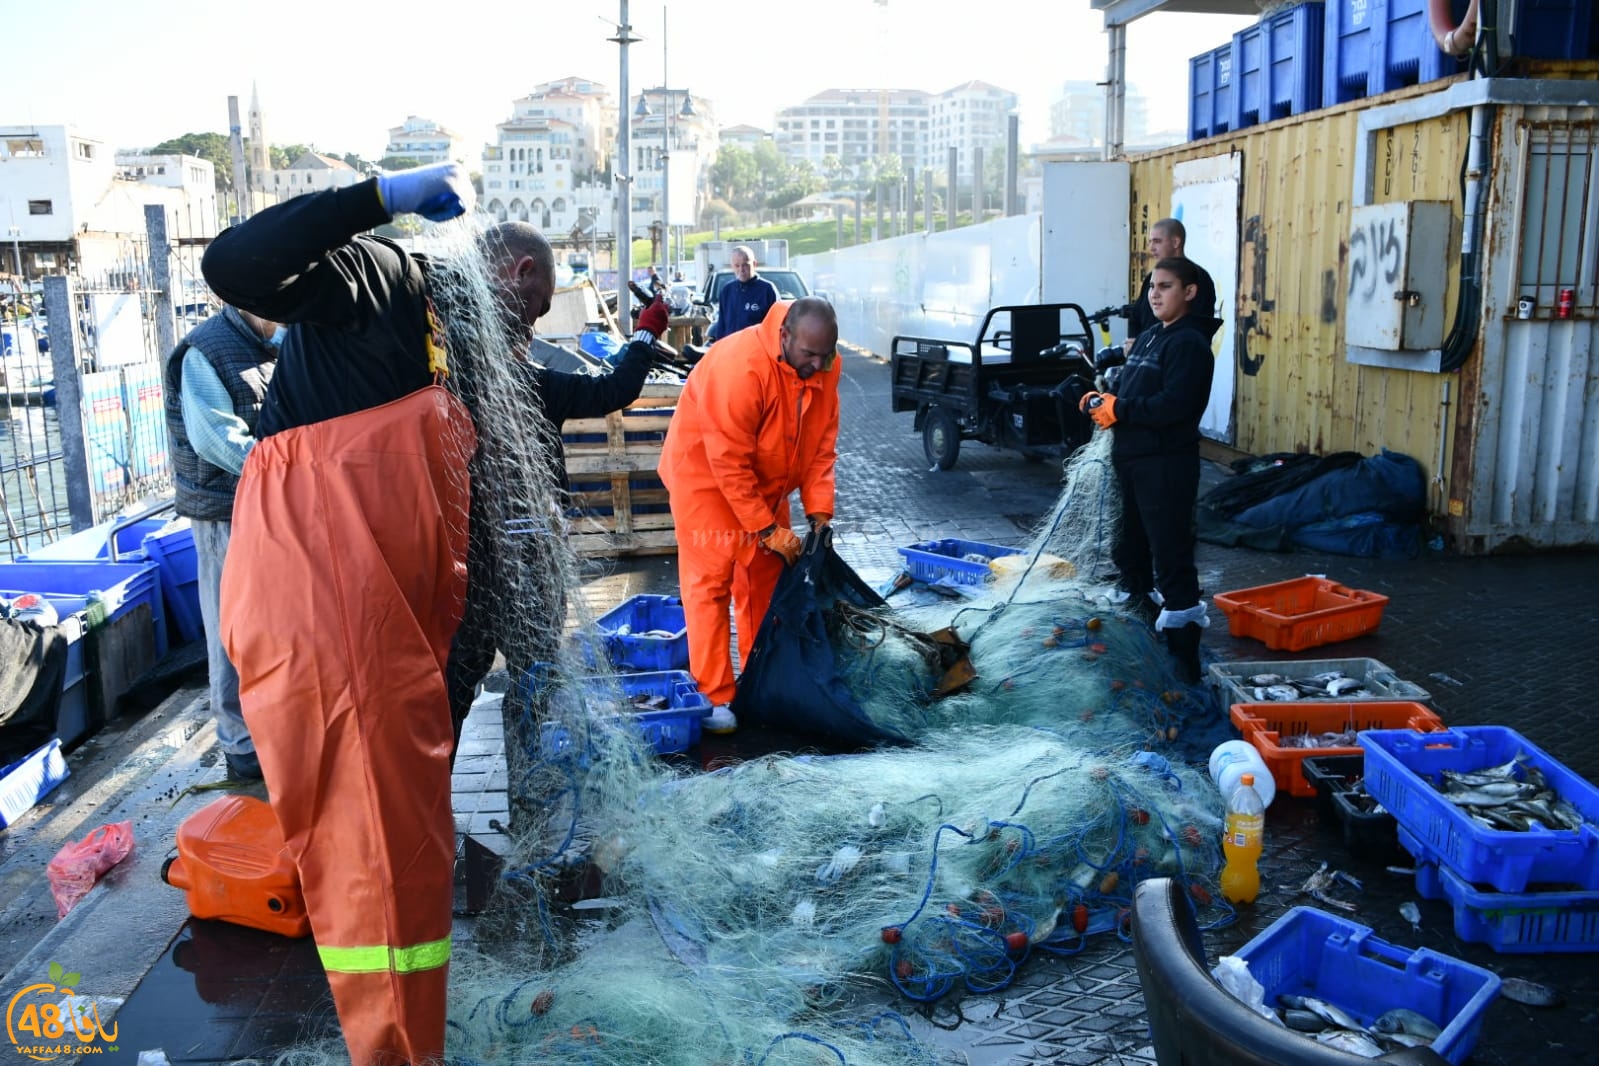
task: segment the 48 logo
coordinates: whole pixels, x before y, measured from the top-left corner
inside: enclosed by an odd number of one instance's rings
[[[74,987],[82,976],[75,972],[67,973],[58,962],[49,964],[49,981],[26,986],[10,998],[6,1012],[6,1035],[19,1053],[40,1063],[71,1055],[93,1054],[115,1049],[118,1029],[114,1020],[108,1029],[102,1024],[96,1003],[89,997],[77,1003]]]

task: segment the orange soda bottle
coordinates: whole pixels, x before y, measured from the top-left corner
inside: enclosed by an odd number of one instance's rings
[[[1220,877],[1220,888],[1224,897],[1232,903],[1253,903],[1259,892],[1258,862],[1263,850],[1264,822],[1264,803],[1254,787],[1254,774],[1244,774],[1228,801],[1223,846],[1225,861]]]

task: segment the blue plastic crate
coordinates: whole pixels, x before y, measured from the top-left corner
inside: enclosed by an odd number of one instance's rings
[[[1451,869],[1432,862],[1416,862],[1416,890],[1423,898],[1448,900],[1454,910],[1454,929],[1463,942],[1483,943],[1500,953],[1529,954],[1587,952],[1599,950],[1599,891],[1551,890],[1521,893],[1500,893],[1474,885]],[[1404,829],[1399,831],[1399,843],[1415,855],[1421,847]]]
[[[1525,57],[1547,59],[1572,59],[1599,58],[1599,19],[1594,12],[1592,0],[1521,0],[1515,7],[1517,18],[1515,45],[1517,54]]]
[[[1230,126],[1233,109],[1232,99],[1235,62],[1234,42],[1190,58],[1189,112],[1189,135],[1191,139],[1202,139],[1227,131]]]
[[[685,670],[689,664],[685,614],[681,599],[669,596],[642,594],[631,597],[596,620],[594,624],[613,667],[620,670],[644,671]]]
[[[1335,1004],[1368,1026],[1386,1011],[1400,1006],[1417,1012],[1442,1027],[1431,1048],[1457,1066],[1467,1059],[1478,1038],[1485,1011],[1498,993],[1500,978],[1487,970],[1425,948],[1407,949],[1372,936],[1370,928],[1310,907],[1295,907],[1235,952],[1263,987],[1267,1004],[1274,1004],[1282,994],[1310,996]]]
[[[145,557],[141,554],[144,537],[168,526],[170,519],[163,517],[151,517],[118,527],[119,519],[101,523],[48,544],[29,553],[16,556],[16,561],[78,561],[111,560],[111,542],[115,543],[118,561],[135,561]]]
[[[613,678],[599,677],[574,678],[569,682],[587,699],[604,700],[618,685],[623,697],[629,699],[643,695],[667,698],[667,708],[599,716],[593,720],[597,728],[636,727],[659,755],[684,752],[700,741],[703,720],[713,708],[688,672],[675,670],[617,675]],[[537,757],[546,759],[579,756],[588,745],[559,722],[545,721],[539,731]],[[539,663],[519,677],[507,698],[516,706],[524,707],[542,685],[547,668]]]
[[[1394,729],[1359,733],[1359,741],[1365,752],[1365,781],[1368,792],[1394,816],[1420,850],[1412,852],[1423,861],[1447,865],[1469,882],[1486,884],[1501,892],[1523,893],[1533,883],[1555,883],[1599,891],[1599,790],[1513,730],[1502,726],[1459,727],[1429,734]],[[1434,786],[1442,781],[1442,771],[1471,772],[1506,764],[1523,752],[1558,794],[1576,808],[1588,823],[1576,830],[1529,829],[1523,832],[1488,829],[1474,822]]]
[[[951,538],[921,542],[897,549],[906,561],[906,569],[913,579],[931,584],[936,583],[974,585],[984,583],[992,575],[987,561],[967,560],[966,556],[983,556],[985,560],[1005,556],[1021,554],[1022,549]]]
[[[180,519],[164,525],[144,537],[141,543],[141,554],[157,564],[169,630],[183,642],[205,639],[200,604],[198,562],[192,527],[187,519]]]
[[[1459,61],[1439,50],[1428,23],[1427,0],[1327,0],[1324,6],[1324,64],[1322,80],[1322,105],[1329,106],[1452,75],[1461,69]]]
[[[82,610],[94,602],[102,605],[109,621],[117,619],[141,603],[149,603],[155,634],[155,649],[158,658],[166,654],[168,647],[164,613],[157,566],[148,560],[113,563],[94,561],[46,561],[0,563],[0,594],[9,599],[22,592],[35,592],[48,598],[63,616]]]
[[[1322,1],[1315,0],[1263,17],[1259,23],[1235,34],[1231,129],[1235,130],[1306,112],[1321,107],[1321,81],[1323,70],[1322,37],[1325,20]]]
[[[10,825],[69,776],[69,771],[61,753],[61,739],[53,737],[50,741],[25,757],[0,768],[0,829]]]

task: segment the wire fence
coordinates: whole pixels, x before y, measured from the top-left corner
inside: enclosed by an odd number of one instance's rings
[[[169,219],[161,206],[146,207],[146,233],[129,239],[110,264],[92,276],[44,277],[36,290],[17,287],[0,320],[0,513],[1,557],[15,557],[173,491],[164,412],[163,364],[176,339],[217,309],[198,269],[207,239],[183,233],[180,215]]]

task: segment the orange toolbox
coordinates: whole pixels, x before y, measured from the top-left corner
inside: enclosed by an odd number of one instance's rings
[[[1214,595],[1218,608],[1228,617],[1231,636],[1258,639],[1274,650],[1298,651],[1363,635],[1378,628],[1388,597],[1377,593],[1353,589],[1322,577],[1306,577]]]
[[[185,819],[176,833],[177,856],[168,859],[160,874],[165,882],[185,891],[191,913],[198,918],[215,919],[297,938],[310,934],[310,924],[295,864],[286,853],[284,839],[269,805],[253,797],[236,795],[221,798]]]
[[[1358,700],[1342,702],[1322,701],[1251,702],[1231,705],[1231,718],[1245,739],[1258,751],[1271,772],[1277,788],[1297,797],[1315,797],[1316,789],[1303,773],[1303,761],[1310,757],[1365,754],[1356,743],[1321,746],[1302,745],[1306,739],[1320,735],[1368,730],[1410,730],[1433,733],[1447,728],[1437,713],[1418,702]]]

